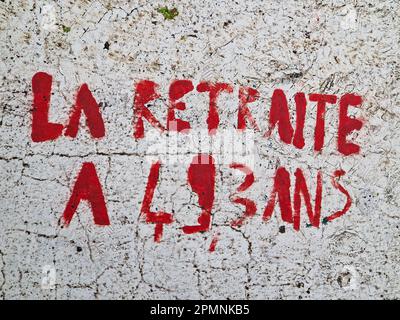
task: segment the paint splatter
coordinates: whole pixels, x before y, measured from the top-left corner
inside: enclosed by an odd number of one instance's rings
[[[219,239],[219,235],[221,234],[217,233],[217,234],[213,236],[215,237],[213,237],[209,247],[209,252],[214,252],[218,241]]]

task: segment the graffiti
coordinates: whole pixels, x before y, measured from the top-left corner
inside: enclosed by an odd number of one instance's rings
[[[33,104],[32,132],[31,137],[34,142],[41,142],[54,140],[61,136],[65,127],[64,135],[72,138],[76,137],[82,110],[86,117],[86,123],[93,138],[103,138],[106,134],[103,120],[99,107],[87,84],[80,85],[76,97],[76,102],[73,108],[67,125],[48,122],[48,115],[50,104],[52,76],[39,71],[32,79],[32,86],[34,99]],[[191,129],[190,123],[181,119],[176,119],[175,110],[185,110],[185,103],[177,101],[195,88],[190,80],[173,81],[169,89],[169,106],[166,126],[156,118],[146,105],[161,97],[157,90],[158,86],[154,81],[142,80],[135,84],[133,131],[134,138],[138,140],[145,137],[144,126],[144,119],[161,132],[171,130],[186,133]],[[345,94],[339,99],[335,95],[317,94],[309,94],[309,100],[317,103],[317,113],[314,138],[314,151],[322,151],[325,133],[325,116],[327,104],[333,104],[339,100],[339,120],[337,130],[337,150],[344,155],[358,154],[361,148],[355,143],[347,141],[347,136],[353,132],[361,129],[364,121],[349,116],[348,111],[350,106],[359,107],[362,102],[361,96],[353,94]],[[291,144],[298,149],[302,149],[305,145],[303,135],[307,100],[304,93],[300,92],[295,95],[296,109],[296,125],[294,130],[291,122],[287,98],[283,90],[275,89],[272,96],[268,120],[268,130],[264,133],[264,137],[268,138],[277,126],[280,140],[287,144]],[[199,93],[207,92],[209,96],[209,110],[207,120],[207,126],[210,135],[216,134],[219,124],[219,116],[217,102],[219,95],[223,93],[232,93],[232,86],[225,83],[216,83],[202,82],[196,87]],[[246,119],[254,129],[259,130],[257,125],[247,105],[256,100],[259,95],[256,89],[250,88],[240,88],[238,97],[239,103],[237,119],[237,130],[246,130]]]
[[[263,133],[251,112],[249,105],[260,98],[260,94],[256,89],[248,87],[240,87],[238,93],[237,121],[234,126],[237,131],[242,133],[248,130],[260,134],[264,139],[268,139],[276,131],[280,141],[297,149],[305,148],[304,128],[307,108],[310,102],[316,103],[316,113],[313,140],[313,149],[317,155],[323,151],[326,127],[325,119],[326,109],[338,103],[338,118],[336,139],[338,152],[342,157],[360,153],[360,146],[347,138],[351,133],[360,130],[364,124],[362,120],[349,115],[349,107],[360,107],[362,99],[359,95],[348,93],[339,97],[335,95],[297,92],[294,97],[295,105],[295,118],[293,123],[290,114],[290,107],[285,92],[279,88],[273,91],[269,113],[266,117],[268,129]],[[261,213],[262,221],[269,221],[278,204],[282,221],[293,225],[294,230],[300,230],[300,212],[303,205],[305,207],[310,226],[317,228],[342,216],[350,209],[352,202],[349,192],[338,180],[347,173],[340,169],[330,173],[317,172],[314,205],[310,194],[309,185],[302,169],[297,167],[293,175],[283,166],[278,165],[272,178],[273,184],[265,189],[269,196]],[[156,118],[147,105],[161,97],[158,84],[149,80],[142,80],[135,83],[134,103],[133,107],[134,117],[132,121],[133,139],[139,140],[147,138],[144,122],[157,129],[160,134],[164,132],[174,132],[182,135],[189,134],[193,129],[190,122],[177,117],[175,110],[184,111],[187,103],[180,101],[187,93],[197,90],[198,94],[208,94],[209,108],[205,125],[208,136],[215,136],[219,129],[219,114],[218,99],[221,94],[233,94],[233,85],[225,83],[200,82],[196,87],[191,80],[176,80],[171,82],[169,89],[166,121]],[[58,139],[62,135],[72,139],[76,138],[79,128],[80,118],[84,115],[86,119],[86,124],[92,139],[101,139],[107,135],[100,107],[87,84],[82,84],[77,91],[75,103],[72,107],[69,119],[65,124],[49,122],[48,114],[51,106],[52,76],[43,72],[39,72],[34,75],[32,81],[33,99],[31,139],[35,142],[44,142]],[[183,234],[203,233],[210,230],[216,191],[217,193],[215,159],[212,153],[199,153],[194,154],[191,162],[187,167],[187,186],[197,197],[199,210],[197,224],[180,226]],[[61,221],[68,227],[81,201],[87,201],[90,205],[95,225],[103,226],[110,225],[107,204],[95,165],[91,162],[84,162],[80,170],[63,213]],[[154,224],[154,242],[162,241],[164,227],[175,222],[173,214],[160,210],[152,212],[152,204],[155,191],[159,182],[160,170],[168,164],[159,159],[151,162],[149,173],[140,212],[146,223]],[[226,164],[229,169],[242,172],[243,181],[230,196],[230,201],[243,207],[242,217],[231,221],[232,227],[238,228],[257,215],[258,209],[254,199],[238,196],[243,192],[251,188],[256,178],[252,169],[253,165],[232,161]],[[324,179],[329,176],[331,185],[343,199],[342,209],[321,217]],[[216,234],[212,240],[209,250],[214,251],[221,234]]]

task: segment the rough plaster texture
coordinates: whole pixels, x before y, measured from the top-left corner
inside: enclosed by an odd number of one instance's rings
[[[376,1],[307,0],[303,1],[125,1],[5,1],[0,2],[0,270],[0,294],[3,299],[80,299],[126,299],[172,299],[183,298],[206,299],[297,299],[400,298],[399,177],[399,104],[400,73],[399,68],[400,3],[396,0]],[[357,114],[367,120],[363,129],[353,137],[361,147],[361,155],[343,157],[336,152],[337,106],[328,107],[326,145],[321,155],[313,155],[312,137],[315,120],[315,107],[307,112],[306,147],[300,151],[273,138],[268,140],[255,133],[255,183],[246,195],[257,202],[257,215],[240,228],[231,228],[230,221],[241,214],[242,207],[231,204],[229,196],[243,180],[224,164],[217,164],[216,195],[211,232],[186,236],[181,229],[184,224],[195,223],[199,213],[196,196],[186,185],[186,165],[163,166],[153,207],[174,213],[175,223],[166,227],[160,244],[153,242],[154,227],[138,217],[150,166],[144,156],[152,140],[146,138],[138,142],[132,138],[133,84],[137,79],[150,79],[159,83],[164,98],[153,107],[156,116],[165,120],[168,84],[173,79],[225,81],[235,86],[248,85],[260,89],[262,99],[251,108],[256,119],[264,131],[273,89],[282,87],[291,99],[296,91],[341,94],[349,92],[360,94],[365,101]],[[277,160],[293,173],[298,166],[304,169],[314,195],[316,171],[320,168],[324,175],[323,216],[343,207],[344,197],[330,185],[329,175],[340,167],[347,172],[341,181],[353,197],[353,205],[346,215],[318,229],[305,227],[307,215],[302,210],[302,228],[295,232],[292,225],[282,222],[278,210],[268,222],[262,222],[261,216],[272,187],[272,178]],[[32,94],[31,78],[39,70],[54,75],[50,119],[65,124],[78,86],[86,81],[100,105],[106,126],[106,138],[93,140],[83,123],[76,139],[62,137],[52,142],[34,143],[30,139]],[[110,227],[95,227],[88,204],[82,202],[69,228],[61,228],[58,223],[83,161],[94,161],[103,186],[111,223]],[[204,95],[193,92],[186,97],[187,109],[179,116],[191,122],[193,128],[204,129],[208,101]],[[235,94],[220,98],[221,128],[233,129],[236,122],[237,100]],[[179,16],[167,21],[156,9],[165,5],[178,8]],[[56,275],[55,287],[43,285],[49,270]],[[214,253],[208,251],[212,235],[221,234]]]

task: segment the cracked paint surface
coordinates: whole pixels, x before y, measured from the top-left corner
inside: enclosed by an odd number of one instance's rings
[[[313,0],[297,1],[179,1],[165,3],[161,1],[26,1],[18,3],[5,0],[0,3],[0,211],[0,294],[3,299],[186,299],[281,299],[400,298],[399,163],[399,90],[400,86],[399,53],[400,4],[396,0],[374,1]],[[175,79],[190,79],[197,84],[202,80],[216,81],[258,88],[261,97],[251,111],[264,132],[273,88],[283,88],[291,100],[296,92],[336,94],[357,93],[364,98],[358,114],[366,120],[364,127],[353,136],[361,147],[360,155],[345,157],[335,153],[336,106],[326,110],[326,146],[321,154],[315,155],[311,142],[302,151],[283,144],[275,137],[267,139],[255,134],[256,152],[254,169],[255,183],[242,195],[255,201],[258,211],[241,226],[232,226],[230,222],[241,217],[243,208],[232,203],[229,198],[243,181],[243,175],[237,174],[227,164],[217,164],[212,225],[209,233],[186,235],[180,226],[195,224],[200,211],[196,194],[186,185],[187,165],[162,166],[153,202],[154,209],[174,213],[175,224],[165,225],[162,242],[153,241],[154,226],[140,220],[140,208],[151,164],[143,155],[154,142],[150,139],[134,140],[132,134],[134,82],[141,79],[150,79],[160,84],[161,98],[153,112],[160,119],[165,119],[169,82]],[[353,205],[346,215],[318,228],[304,226],[297,232],[276,213],[266,223],[262,219],[262,211],[269,197],[277,162],[293,174],[298,166],[304,170],[314,196],[317,169],[324,172],[323,216],[342,208],[343,197],[329,185],[330,174],[340,168],[348,173],[340,180],[352,196]],[[106,128],[106,137],[93,140],[83,122],[75,139],[63,137],[51,142],[35,143],[31,140],[32,77],[38,70],[53,74],[50,120],[65,124],[75,99],[74,95],[81,83],[87,83],[100,105]],[[103,227],[94,226],[90,208],[83,201],[68,228],[61,227],[59,221],[83,162],[94,162],[106,199],[111,226]],[[181,116],[196,128],[206,129],[206,96],[192,92],[185,99],[187,108]],[[236,122],[237,94],[225,95],[219,100],[220,128],[229,130]],[[49,288],[43,285],[45,265],[55,269],[55,284]],[[157,9],[166,6],[177,9],[180,14],[169,21]],[[315,113],[309,112],[304,133],[313,136]]]

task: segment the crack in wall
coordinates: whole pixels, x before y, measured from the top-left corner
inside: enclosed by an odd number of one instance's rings
[[[4,255],[6,255],[0,249],[0,255],[2,266],[1,268],[2,282],[0,285],[0,290],[3,301],[5,299],[5,295],[6,293],[4,289],[4,287],[6,282],[5,265]]]

